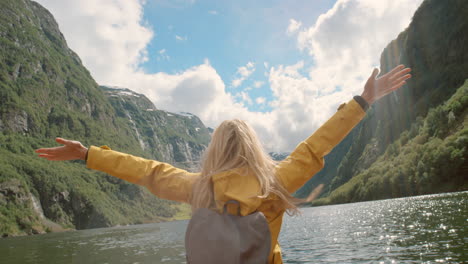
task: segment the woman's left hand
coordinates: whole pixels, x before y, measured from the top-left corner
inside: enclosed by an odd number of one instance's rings
[[[412,69],[407,68],[403,65],[399,65],[391,70],[391,71],[377,78],[379,71],[376,67],[372,74],[367,81],[365,85],[364,90],[361,96],[364,99],[371,105],[372,104],[379,99],[403,86],[406,82],[407,79],[411,78],[411,75],[409,73]]]

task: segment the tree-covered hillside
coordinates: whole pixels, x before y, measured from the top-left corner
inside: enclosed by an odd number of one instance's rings
[[[354,176],[351,180],[332,191],[328,197],[316,201],[315,204],[345,203],[352,202],[400,197],[433,193],[468,190],[468,95],[468,79],[446,103],[431,109],[425,118],[419,118],[410,129],[403,132],[398,139],[388,146],[384,154],[379,157],[371,166]]]
[[[441,112],[441,105],[456,92],[468,77],[468,1],[462,0],[445,1],[425,0],[415,13],[409,27],[385,48],[381,56],[380,64],[383,73],[401,63],[411,68],[413,76],[405,87],[375,103],[368,112],[366,117],[351,133],[345,140],[334,149],[326,159],[326,167],[302,188],[296,195],[304,196],[320,183],[325,183],[325,188],[322,197],[332,194],[334,190],[365,172],[369,175],[375,173],[380,175],[382,171],[372,170],[376,163],[382,162],[392,164],[387,152],[403,150],[395,147],[401,141],[407,142],[408,135],[418,134],[423,126],[421,120],[433,120],[430,116],[435,114],[450,116],[450,120],[460,120],[466,107],[462,100],[458,102],[462,108],[455,111]],[[408,195],[446,191],[465,190],[467,186],[463,187],[456,185],[459,175],[452,175],[451,188],[439,188],[436,183],[412,193],[401,190],[388,197],[400,197],[396,193]],[[448,156],[445,165],[433,159],[425,160],[425,166],[453,167],[453,163],[459,164],[461,162],[466,166],[466,156],[454,155],[458,158],[456,162]],[[436,131],[445,131],[448,123],[441,122],[431,125]],[[465,142],[452,137],[464,138],[464,133],[453,134],[450,138],[458,142]],[[438,136],[441,141],[445,136],[435,135],[431,132],[427,132],[428,137]],[[410,177],[409,170],[401,174],[399,170],[396,174]],[[363,195],[359,199],[372,199],[372,197]],[[433,173],[427,173],[428,177],[436,177]],[[419,162],[414,161],[413,168],[417,167]],[[458,146],[461,152],[465,148]],[[449,148],[450,144],[442,146]]]
[[[0,6],[0,233],[4,236],[35,233],[66,228],[78,229],[158,221],[174,218],[178,211],[178,205],[155,197],[145,190],[104,174],[87,170],[82,162],[50,162],[37,158],[33,149],[58,145],[53,141],[57,136],[78,140],[85,145],[107,145],[117,150],[145,157],[173,163],[186,168],[193,168],[209,140],[209,132],[197,117],[187,114],[175,114],[159,110],[145,97],[127,90],[99,87],[75,53],[69,49],[52,15],[37,3],[27,0],[1,0]]]

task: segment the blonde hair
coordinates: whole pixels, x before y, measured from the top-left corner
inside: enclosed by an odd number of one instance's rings
[[[265,198],[272,194],[276,195],[280,201],[280,205],[291,214],[296,214],[298,211],[296,204],[299,199],[294,198],[282,185],[275,175],[275,161],[264,151],[254,130],[248,124],[241,120],[235,119],[222,122],[214,132],[210,143],[205,151],[200,177],[195,180],[191,195],[191,199],[192,211],[201,208],[215,208],[216,206],[214,199],[213,188],[211,177],[216,174],[238,168],[244,168],[256,177],[259,183],[261,189],[260,198]]]

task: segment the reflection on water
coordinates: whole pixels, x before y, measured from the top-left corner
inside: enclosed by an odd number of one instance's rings
[[[280,239],[285,263],[462,263],[468,261],[468,232],[466,227],[468,223],[468,192],[464,192],[350,204],[309,208],[303,209],[303,215],[299,217],[285,217]],[[88,230],[23,237],[0,239],[1,263],[185,263],[184,236],[187,221]]]
[[[425,196],[321,207],[312,208],[304,211],[302,217],[288,218],[284,223],[280,240],[282,241],[284,258],[289,263],[398,263],[406,262],[411,263],[461,263],[468,260],[468,232],[466,227],[468,223],[468,192]]]

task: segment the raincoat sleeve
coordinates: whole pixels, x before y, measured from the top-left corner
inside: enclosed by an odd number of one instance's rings
[[[277,176],[283,184],[286,189],[291,193],[295,192],[303,185],[316,173],[324,167],[324,158],[362,119],[366,115],[361,102],[356,102],[362,98],[356,98],[347,103],[340,105],[337,112],[331,118],[306,140],[300,143],[292,153],[284,160],[277,165]]]
[[[107,146],[99,147],[91,146],[88,151],[87,162],[87,167],[91,169],[98,170],[119,178],[132,183],[144,186],[149,189],[152,193],[161,198],[171,200],[188,203],[193,182],[196,177],[196,173],[190,173],[166,163],[150,160],[111,150]]]

